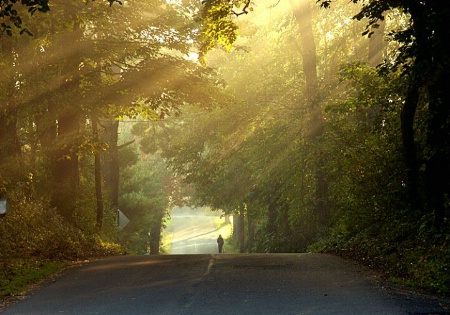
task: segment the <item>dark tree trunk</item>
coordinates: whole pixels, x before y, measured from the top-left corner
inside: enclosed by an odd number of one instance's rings
[[[303,61],[303,70],[305,75],[306,85],[306,92],[309,108],[310,106],[310,122],[309,126],[310,132],[310,137],[312,141],[317,141],[319,137],[323,134],[324,126],[323,114],[318,102],[318,93],[317,64],[316,49],[314,35],[312,27],[312,22],[311,1],[291,0],[291,4],[293,12],[299,27],[301,46],[301,54]],[[316,161],[316,182],[315,209],[318,216],[320,225],[326,225],[328,221],[328,185],[325,174],[323,170],[326,162],[325,158],[321,154]]]
[[[434,213],[435,225],[438,228],[444,227],[444,222],[450,218],[449,210],[450,192],[450,124],[449,120],[450,114],[450,95],[448,86],[445,84],[450,76],[448,72],[446,75],[436,80],[437,82],[431,87],[430,91],[433,95],[429,105],[430,116],[429,121],[429,128],[427,138],[427,144],[430,149],[430,153],[425,171],[425,181],[427,201],[427,207],[430,213]]]
[[[242,207],[239,211],[238,220],[239,224],[238,237],[239,247],[240,253],[245,253],[245,212],[243,208]]]
[[[253,243],[255,236],[255,228],[253,220],[250,216],[247,216],[248,233],[247,242],[247,252],[250,253],[252,252],[253,248]]]
[[[56,114],[57,128],[57,136],[53,146],[51,161],[53,183],[52,196],[51,200],[52,204],[69,223],[76,224],[74,213],[79,192],[79,161],[78,152],[80,136],[80,128],[82,119],[82,115],[81,103],[84,101],[80,94],[80,85],[81,79],[79,67],[83,57],[82,45],[83,32],[82,27],[74,9],[70,4],[64,7],[64,13],[67,20],[75,22],[72,24],[68,24],[69,29],[65,32],[64,38],[59,38],[61,44],[70,47],[78,47],[68,56],[63,58],[60,71],[60,85],[59,90],[54,93],[61,94],[53,100]]]
[[[16,96],[15,81],[15,72],[12,59],[7,58],[13,55],[14,47],[14,43],[13,39],[7,36],[2,36],[0,39],[0,50],[6,54],[4,60],[7,65],[2,68],[3,72],[0,81],[2,81],[6,88],[6,99],[0,105],[0,172],[3,179],[9,182],[16,182],[21,180],[17,178],[20,170],[23,170],[21,156],[21,148],[17,132],[17,109],[15,101]]]
[[[63,217],[71,223],[75,223],[74,212],[76,205],[76,199],[78,195],[79,181],[79,162],[77,153],[79,132],[80,128],[80,121],[79,114],[74,111],[71,111],[58,119],[58,132],[55,150],[52,151],[52,156],[51,161],[53,182],[52,197],[52,206],[56,207]]]
[[[285,203],[283,203],[281,210],[279,215],[280,215],[279,221],[281,226],[282,232],[285,238],[289,238],[291,235],[291,231],[289,219],[289,206]]]
[[[235,214],[233,216],[233,238],[236,242],[238,239],[238,233],[239,227],[238,216],[239,215]]]
[[[9,98],[6,109],[0,108],[0,163],[1,169],[4,179],[11,180],[15,180],[22,165],[21,160],[21,154],[20,145],[17,133],[17,111],[14,106],[13,100]]]
[[[419,96],[418,88],[412,85],[411,85],[402,108],[401,117],[401,126],[404,157],[407,169],[408,193],[411,206],[414,211],[420,208],[420,202],[418,184],[418,172],[417,155],[414,137],[414,119],[418,102]]]
[[[102,230],[103,225],[104,211],[104,207],[102,187],[102,182],[101,159],[101,154],[97,150],[94,154],[94,158],[95,162],[94,164],[95,172],[94,170],[95,176],[96,200],[97,206],[96,227],[96,231],[99,232]],[[99,142],[98,123],[98,119],[94,117],[92,119],[92,129],[94,141]]]
[[[277,202],[273,201],[268,204],[268,209],[267,220],[268,218],[267,226],[267,230],[269,234],[273,236],[273,235],[277,234],[277,230],[278,231],[276,222],[277,220],[277,208],[276,203]]]
[[[434,6],[432,12],[433,16],[437,14],[436,19],[426,20],[432,23],[432,27],[434,38],[432,44],[426,46],[431,52],[433,64],[433,80],[430,80],[429,93],[430,98],[429,109],[430,114],[427,141],[431,153],[426,170],[426,186],[429,188],[427,192],[429,208],[433,211],[435,218],[435,226],[442,229],[445,225],[449,227],[450,211],[450,97],[450,90],[448,84],[448,80],[450,76],[450,49],[449,45],[450,37],[450,30],[447,23],[450,19],[450,9],[448,3],[444,1],[436,1],[429,4]]]
[[[317,82],[317,69],[316,71],[317,64],[316,49],[312,25],[312,20],[311,5],[310,1],[298,0],[290,0],[291,6],[293,8],[293,12],[299,28],[301,47],[301,53],[303,61],[303,69],[306,81],[306,92],[310,105],[314,105],[317,97],[317,90],[318,86]]]
[[[408,129],[402,130],[405,146],[405,150],[410,157],[407,161],[410,174],[408,178],[412,189],[423,191],[423,205],[426,213],[433,214],[436,227],[441,228],[449,217],[450,175],[450,93],[447,82],[450,72],[450,63],[448,57],[450,53],[448,42],[450,38],[450,31],[447,25],[450,15],[450,9],[447,3],[443,1],[433,2],[408,2],[408,9],[411,15],[416,47],[414,63],[410,75],[411,84],[408,91],[402,114],[402,119],[408,116]],[[420,175],[418,166],[414,167],[415,151],[411,128],[413,114],[418,103],[419,96],[421,92],[426,92],[426,99],[428,100],[426,146],[422,158],[423,168],[423,189],[416,184]],[[409,194],[414,195],[414,191]]]
[[[159,254],[161,238],[162,222],[164,216],[164,212],[159,212],[161,213],[158,213],[151,227],[150,234],[150,253],[151,255],[155,255]]]
[[[111,203],[111,205],[114,210],[118,209],[119,201],[119,178],[118,139],[118,133],[119,121],[111,120],[113,121],[102,121],[102,125],[104,126],[105,130],[105,135],[104,137],[108,145],[108,149],[105,155],[104,163],[105,167],[104,171],[106,191],[109,197],[108,198]]]

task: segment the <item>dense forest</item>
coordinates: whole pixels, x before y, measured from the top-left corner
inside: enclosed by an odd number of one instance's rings
[[[326,0],[236,1],[83,1],[46,0],[17,2],[1,0],[0,82],[0,198],[6,211],[0,219],[0,258],[65,260],[119,253],[161,253],[161,232],[173,206],[182,204],[205,205],[233,216],[233,236],[240,252],[329,252],[352,258],[384,272],[391,281],[442,294],[450,293],[450,114],[450,92],[445,83],[449,73],[449,5],[442,1],[330,1]],[[131,220],[121,231],[117,225],[118,208]]]

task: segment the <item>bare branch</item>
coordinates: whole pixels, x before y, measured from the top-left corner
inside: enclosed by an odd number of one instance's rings
[[[248,14],[248,9],[250,5],[251,0],[247,0],[244,7],[242,8],[241,12],[235,12],[233,9],[232,12],[235,16],[239,16],[243,14]]]
[[[129,145],[133,144],[135,141],[135,139],[132,140],[127,142],[121,145],[117,146],[117,149],[120,149]]]

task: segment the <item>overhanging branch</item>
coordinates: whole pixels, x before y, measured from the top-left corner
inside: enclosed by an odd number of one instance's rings
[[[235,16],[239,16],[244,14],[248,14],[248,12],[251,0],[247,0],[245,3],[244,7],[242,8],[241,12],[235,12],[233,9],[232,12]]]

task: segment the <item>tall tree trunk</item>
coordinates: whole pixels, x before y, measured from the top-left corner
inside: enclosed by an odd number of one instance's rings
[[[313,30],[312,27],[312,23],[311,0],[290,0],[292,9],[299,28],[301,49],[300,49],[303,61],[303,71],[305,75],[306,83],[306,93],[310,106],[314,106],[316,101],[318,88],[317,71],[316,69],[317,65],[316,49]]]
[[[118,133],[119,121],[113,120],[107,121],[102,121],[102,125],[104,126],[105,130],[105,135],[104,137],[108,145],[108,149],[105,155],[105,169],[104,173],[105,177],[106,190],[110,200],[113,210],[117,210],[119,202],[119,182],[120,178],[119,176],[118,141]]]
[[[289,240],[292,234],[291,233],[291,229],[289,219],[289,207],[287,203],[283,201],[283,204],[279,215],[280,215],[279,221],[282,229],[283,237],[284,239]],[[288,243],[287,241],[286,244]]]
[[[160,211],[155,217],[155,221],[153,223],[151,227],[150,234],[150,253],[151,255],[155,255],[159,254],[161,238],[162,223],[164,215],[164,211]]]
[[[76,224],[74,213],[78,196],[79,186],[79,159],[78,154],[80,130],[82,115],[81,103],[83,99],[80,94],[80,86],[81,78],[79,68],[82,58],[83,51],[77,47],[82,45],[83,32],[81,24],[74,9],[70,4],[64,7],[64,14],[67,20],[74,22],[66,25],[70,28],[65,31],[64,36],[59,38],[61,45],[67,45],[69,53],[62,60],[60,76],[60,86],[58,92],[62,97],[57,97],[52,102],[59,102],[55,108],[57,115],[57,136],[52,154],[52,175],[54,180],[52,192],[52,205],[58,209],[62,216],[72,224]]]
[[[240,210],[239,208],[239,217],[238,215],[239,227],[238,238],[240,253],[245,253],[245,210],[243,206]]]
[[[450,90],[448,86],[448,79],[450,76],[450,48],[448,44],[450,40],[450,31],[447,24],[450,18],[450,9],[448,3],[441,1],[427,3],[430,7],[428,17],[432,15],[432,20],[424,18],[422,22],[420,14],[418,19],[414,19],[414,23],[418,23],[418,27],[428,25],[431,31],[426,39],[430,42],[425,46],[429,53],[431,74],[430,79],[426,82],[428,85],[429,107],[429,114],[427,140],[427,145],[429,148],[429,154],[425,171],[425,178],[427,201],[427,206],[430,212],[434,214],[436,228],[443,228],[448,230],[450,215]]]
[[[55,150],[52,151],[52,175],[53,179],[52,200],[52,206],[56,207],[63,217],[71,223],[75,223],[74,213],[79,186],[79,159],[77,154],[78,140],[80,128],[80,118],[78,112],[71,111],[58,118],[58,132]]]
[[[94,170],[95,176],[96,200],[97,206],[96,227],[96,231],[99,232],[102,230],[103,225],[104,211],[104,207],[102,187],[102,182],[101,159],[101,155],[98,150],[94,153],[94,157],[95,163],[94,164],[95,172]],[[99,141],[98,124],[98,120],[95,116],[92,119],[92,129],[94,141],[98,143]]]
[[[247,242],[247,246],[246,246],[248,254],[249,253],[251,253],[253,249],[253,243],[255,236],[255,226],[253,220],[250,216],[247,216],[248,233]]]
[[[414,211],[420,208],[420,203],[418,181],[419,183],[418,172],[417,154],[414,137],[414,119],[417,107],[419,96],[418,86],[414,83],[411,83],[402,108],[401,117],[401,127],[404,156],[407,169],[408,193],[411,206]]]
[[[411,16],[416,46],[416,54],[410,74],[411,81],[402,112],[402,134],[404,142],[409,174],[410,196],[414,200],[415,191],[422,187],[418,187],[420,171],[416,161],[412,124],[415,111],[422,92],[426,92],[428,98],[426,152],[422,158],[424,164],[423,181],[423,207],[428,214],[433,214],[436,227],[441,228],[449,214],[450,178],[450,124],[449,120],[450,114],[450,94],[447,82],[450,72],[448,39],[450,41],[450,32],[446,25],[450,16],[450,9],[445,2],[436,1],[423,3],[409,2],[408,7]],[[433,15],[433,19],[428,18]]]
[[[319,137],[323,134],[324,126],[324,121],[321,107],[318,101],[318,93],[317,64],[316,49],[314,35],[312,25],[312,16],[311,5],[313,3],[309,0],[290,0],[295,18],[298,24],[300,37],[301,46],[300,50],[303,62],[303,71],[305,75],[306,85],[306,92],[310,114],[310,121],[309,125],[310,131],[310,137],[312,141],[317,141]],[[324,171],[324,166],[326,162],[325,157],[320,153],[316,163],[316,172],[315,209],[321,225],[325,225],[328,221],[328,185]]]
[[[22,169],[23,163],[21,163],[21,153],[19,139],[17,133],[17,110],[14,104],[14,95],[9,93],[5,108],[0,108],[0,166],[2,174],[5,180],[9,181],[18,179],[17,176],[23,168]]]
[[[427,36],[421,28],[424,22],[422,16],[422,9],[417,5],[411,4],[411,12],[413,19],[417,19],[413,24],[419,45],[418,46],[417,55],[411,70],[409,78],[409,83],[401,113],[401,129],[405,163],[407,168],[406,172],[408,183],[408,195],[410,204],[413,212],[422,209],[419,186],[420,175],[414,134],[415,134],[414,125],[416,112],[420,97],[421,89],[424,85],[425,81],[420,73],[424,66],[428,68],[430,57],[426,47],[427,43]],[[426,200],[426,195],[423,199]]]
[[[276,201],[273,200],[268,203],[268,207],[267,220],[268,218],[267,226],[267,230],[268,234],[272,236],[277,234],[278,230],[276,222],[277,220],[277,210]]]
[[[239,224],[238,215],[237,213],[234,213],[233,218],[233,223],[232,236],[235,241],[239,240],[238,239]]]
[[[449,110],[450,98],[448,86],[442,83],[446,82],[450,76],[450,72],[436,80],[440,83],[437,83],[430,88],[430,92],[435,94],[430,102],[429,107],[430,115],[429,128],[427,138],[427,144],[430,149],[430,153],[425,171],[425,181],[427,201],[427,207],[429,211],[434,214],[435,224],[437,228],[443,227],[445,222],[450,218],[450,178],[450,129],[449,122],[450,112]]]
[[[14,39],[3,35],[0,39],[0,51],[6,55],[3,59],[6,65],[1,68],[2,72],[2,76],[0,79],[0,88],[6,92],[6,97],[0,104],[0,170],[3,180],[16,182],[20,180],[17,176],[23,168],[21,156],[21,149],[17,131],[17,119],[16,92],[16,77],[12,57],[14,53]]]

